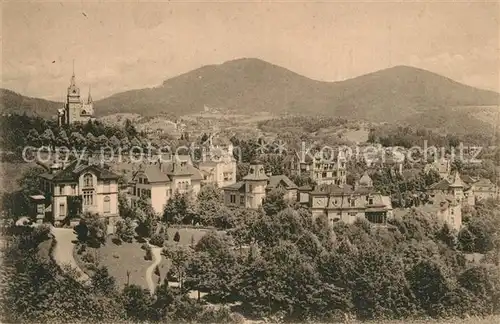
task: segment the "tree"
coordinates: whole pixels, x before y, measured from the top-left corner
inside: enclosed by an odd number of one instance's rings
[[[93,288],[96,293],[108,296],[113,296],[116,292],[116,285],[115,278],[109,275],[108,269],[103,265],[96,270],[91,278]]]
[[[130,148],[130,142],[128,138],[128,136],[127,138],[126,136],[121,139],[121,147],[123,151],[128,151]]]
[[[81,221],[87,229],[88,233],[85,241],[94,246],[99,246],[105,243],[106,239],[107,226],[102,218],[100,218],[98,214],[89,213],[85,213],[82,217]]]
[[[440,230],[437,234],[437,239],[441,240],[445,244],[452,249],[456,248],[457,239],[453,230],[448,224],[449,223],[444,223]]]
[[[191,256],[192,250],[188,248],[181,245],[177,245],[175,246],[166,248],[163,250],[163,254],[172,261],[172,267],[175,269],[181,290],[183,287],[183,279],[186,267],[189,260]]]
[[[41,137],[36,129],[30,129],[30,130],[27,136],[27,142],[31,145],[35,147],[40,147],[42,143]]]
[[[46,129],[41,136],[42,143],[47,146],[52,147],[55,145],[55,138],[54,134],[51,129]]]
[[[173,239],[176,243],[179,243],[180,239],[180,234],[177,230],[176,232]]]
[[[97,149],[98,143],[96,137],[90,132],[88,132],[86,136],[86,144],[89,149],[94,150],[96,147]]]
[[[168,201],[164,208],[163,219],[167,224],[193,224],[196,217],[196,207],[194,202],[191,197],[189,193],[182,194],[177,191]]]
[[[118,221],[116,224],[116,235],[123,241],[128,243],[132,243],[135,236],[135,228],[133,220],[130,218],[126,218],[128,219]]]
[[[97,138],[97,141],[98,145],[101,149],[108,146],[109,142],[108,138],[103,134]]]
[[[63,129],[61,129],[58,134],[57,139],[57,145],[61,146],[62,147],[68,147],[69,145],[69,139],[65,130]]]
[[[72,132],[70,136],[70,141],[73,146],[73,148],[82,149],[87,145],[87,140],[81,133],[77,132]]]
[[[288,204],[284,197],[286,193],[286,190],[281,188],[275,188],[268,193],[262,202],[262,206],[267,215],[272,216],[270,215],[275,215],[288,207]]]
[[[126,133],[128,137],[130,137],[134,138],[138,134],[136,129],[135,127],[129,119],[126,119],[125,124],[125,133]]]
[[[127,318],[136,321],[140,322],[144,322],[149,319],[151,314],[151,310],[152,300],[149,292],[142,288],[136,285],[127,285],[124,289],[122,295],[123,302]]]
[[[119,139],[114,135],[109,138],[109,144],[110,144],[112,148],[117,149],[119,148],[121,143]]]

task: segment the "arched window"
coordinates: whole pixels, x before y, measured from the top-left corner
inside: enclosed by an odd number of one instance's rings
[[[85,110],[82,110],[81,113],[81,115],[86,115],[87,114]]]
[[[85,174],[84,177],[84,186],[87,187],[92,187],[93,185],[93,178],[92,174]]]
[[[110,213],[110,198],[109,196],[105,196],[104,198],[104,202],[103,211],[105,213]]]

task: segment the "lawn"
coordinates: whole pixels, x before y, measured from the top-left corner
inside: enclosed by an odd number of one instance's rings
[[[129,284],[133,284],[138,285],[148,290],[147,282],[145,277],[147,268],[154,262],[144,260],[145,250],[141,249],[142,243],[132,242],[134,243],[126,243],[124,242],[119,245],[112,242],[111,238],[108,238],[106,244],[97,249],[87,247],[86,251],[81,255],[74,253],[75,258],[80,267],[88,273],[86,269],[85,263],[82,259],[83,254],[88,253],[96,255],[99,261],[98,265],[107,267],[109,274],[116,279],[117,286],[120,290],[127,284],[127,280],[129,280]],[[127,277],[127,271],[131,272],[130,273],[129,279]]]
[[[196,244],[203,236],[211,231],[210,229],[188,228],[182,228],[168,227],[167,231],[169,242],[174,243],[174,237],[176,232],[178,231],[180,235],[180,239],[179,244],[187,246],[192,244],[192,240]]]

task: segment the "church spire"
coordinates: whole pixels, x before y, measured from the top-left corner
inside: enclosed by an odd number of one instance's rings
[[[73,65],[72,76],[70,82],[70,87],[76,87],[75,75],[74,62],[74,58],[73,61]]]
[[[89,84],[89,89],[87,103],[89,104],[93,102],[91,95],[91,87]]]

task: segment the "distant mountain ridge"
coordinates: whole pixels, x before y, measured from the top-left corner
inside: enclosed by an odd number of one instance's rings
[[[57,113],[57,109],[63,108],[63,102],[57,102],[39,98],[28,97],[7,89],[0,89],[0,112],[5,113],[14,113],[21,114],[25,113],[29,115],[36,115],[47,118],[55,117]]]
[[[284,113],[332,115],[376,122],[403,122],[421,114],[436,113],[457,106],[472,106],[499,105],[500,94],[492,91],[483,90],[468,86],[431,72],[413,67],[399,66],[382,70],[339,82],[326,82],[313,80],[286,69],[259,59],[245,58],[226,62],[219,65],[208,65],[166,80],[158,87],[121,92],[95,102],[96,113],[101,116],[116,113],[137,113],[144,116],[169,115],[182,115],[204,111],[204,106],[223,108],[227,113],[250,114],[260,111],[266,111],[279,114]],[[42,113],[60,103],[31,101],[38,99],[30,98],[18,106],[26,110],[31,102],[35,107],[34,111]]]

